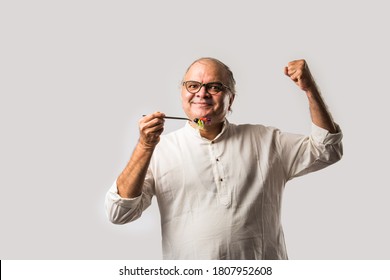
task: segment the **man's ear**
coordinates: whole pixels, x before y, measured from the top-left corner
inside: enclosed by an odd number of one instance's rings
[[[231,112],[232,111],[231,108],[234,101],[235,95],[233,94],[231,94],[229,100],[229,104],[228,111]]]

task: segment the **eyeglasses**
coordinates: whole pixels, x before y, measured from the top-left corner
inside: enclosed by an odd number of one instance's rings
[[[229,89],[230,91],[230,88],[222,83],[218,82],[213,82],[205,84],[200,83],[202,82],[192,81],[186,81],[182,83],[186,88],[189,93],[194,94],[198,93],[203,86],[205,86],[206,92],[213,95],[223,91],[225,89]]]

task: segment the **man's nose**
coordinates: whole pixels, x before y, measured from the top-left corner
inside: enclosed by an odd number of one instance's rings
[[[205,98],[210,97],[210,93],[208,93],[207,89],[205,84],[203,84],[200,89],[196,95],[199,97],[201,97]]]

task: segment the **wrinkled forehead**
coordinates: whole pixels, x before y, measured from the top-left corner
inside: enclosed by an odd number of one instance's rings
[[[184,80],[193,80],[206,79],[216,81],[226,82],[227,76],[227,74],[223,66],[216,62],[212,60],[204,59],[205,60],[200,60],[195,62],[188,68],[186,74],[185,72]]]

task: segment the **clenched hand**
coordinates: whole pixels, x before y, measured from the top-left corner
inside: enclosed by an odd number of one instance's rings
[[[284,69],[284,74],[291,78],[300,89],[306,92],[308,91],[312,91],[317,89],[314,79],[311,74],[308,66],[305,60],[301,59],[300,60],[296,60],[289,62],[287,66]]]
[[[158,112],[146,116],[139,120],[139,128],[140,134],[139,143],[143,145],[145,148],[152,149],[157,145],[160,140],[160,136],[164,129],[164,121],[165,114]]]

